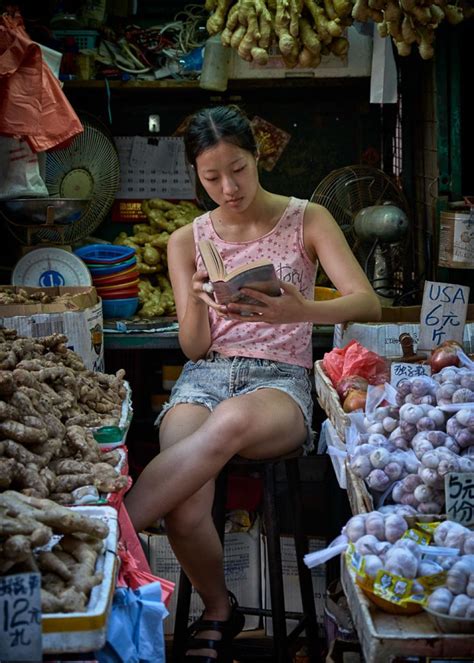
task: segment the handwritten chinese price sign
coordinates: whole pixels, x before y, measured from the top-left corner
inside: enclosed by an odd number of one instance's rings
[[[40,596],[41,578],[40,573],[26,573],[0,577],[0,661],[29,661],[42,660],[41,594]]]
[[[470,290],[468,286],[426,281],[424,289],[420,323],[420,338],[418,344],[418,349],[430,350],[447,340],[454,340],[462,344]]]
[[[449,519],[457,522],[467,527],[474,526],[474,473],[450,473],[445,476],[445,484],[446,512]]]
[[[397,362],[391,362],[391,371],[390,384],[396,388],[403,380],[424,375],[431,376],[431,369],[429,365],[413,363]]]

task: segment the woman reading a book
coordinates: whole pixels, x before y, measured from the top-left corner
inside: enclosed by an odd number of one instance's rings
[[[211,515],[215,476],[235,454],[254,459],[282,456],[302,446],[309,451],[312,446],[311,420],[313,407],[309,374],[312,367],[312,325],[380,319],[380,303],[335,221],[325,208],[296,198],[272,193],[262,188],[258,175],[258,150],[249,120],[237,106],[202,109],[189,119],[185,136],[186,155],[204,189],[217,206],[172,234],[168,247],[168,266],[176,302],[181,349],[189,358],[160,416],[160,453],[144,470],[125,502],[135,528],[139,531],[161,516],[165,518],[167,533],[176,556],[206,606],[202,616],[191,629],[192,637],[185,661],[229,661],[231,639],[243,628],[243,617],[226,587],[223,569],[223,552]],[[198,249],[201,240],[211,240],[222,257],[226,272],[264,257],[272,261],[279,279],[279,297],[245,287],[241,292],[252,299],[218,304],[209,290],[209,277]],[[314,301],[314,284],[318,262],[342,296],[330,301]]]

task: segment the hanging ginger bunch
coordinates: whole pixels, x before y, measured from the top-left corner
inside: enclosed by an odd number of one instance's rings
[[[347,0],[205,0],[205,7],[211,14],[207,22],[207,29],[210,35],[221,33],[222,43],[234,49],[242,59],[264,66],[268,63],[270,45],[276,44],[287,67],[291,68],[299,65],[308,68],[315,68],[320,64],[322,55],[333,54],[342,58],[347,54],[349,46],[345,29],[355,21],[365,22],[374,21],[381,37],[391,37],[400,56],[410,55],[413,43],[417,45],[421,57],[426,60],[434,56],[435,29],[444,20],[453,25],[473,16],[474,10],[471,0]]]
[[[322,55],[334,54],[342,58],[347,54],[349,43],[343,32],[353,21],[351,14],[354,0],[325,0],[321,5],[315,0],[206,0],[205,8],[212,13],[207,23],[207,29],[210,35],[222,33],[222,43],[234,49],[242,59],[261,65],[267,65],[269,56],[269,47],[276,43],[286,65],[291,68],[297,65],[313,68],[319,65]]]

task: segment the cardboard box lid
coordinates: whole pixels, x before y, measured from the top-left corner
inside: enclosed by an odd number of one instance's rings
[[[420,323],[421,306],[401,306],[399,307],[382,307],[382,318],[378,321],[363,323],[358,324],[373,324],[396,323]],[[467,312],[467,321],[474,320],[474,304],[469,304]]]
[[[0,305],[0,317],[5,318],[19,316],[30,316],[34,314],[45,313],[61,313],[67,311],[81,311],[95,305],[100,301],[95,287],[87,286],[62,286],[42,288],[35,287],[6,285],[0,287],[0,292],[11,292],[16,293],[21,291],[25,291],[29,294],[35,292],[44,292],[50,296],[59,296],[70,293],[72,297],[66,301],[47,304],[43,304],[39,302],[30,304],[16,304]]]

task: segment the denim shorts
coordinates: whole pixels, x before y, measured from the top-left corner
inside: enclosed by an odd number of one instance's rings
[[[307,437],[303,447],[306,454],[313,449],[313,433],[311,429],[313,409],[309,371],[303,367],[265,359],[241,357],[227,357],[211,351],[207,358],[187,362],[171,392],[169,400],[163,407],[155,423],[157,427],[165,413],[176,404],[189,403],[203,405],[211,411],[220,403],[232,397],[251,393],[261,388],[273,388],[287,393],[299,406],[303,414],[307,431]]]

